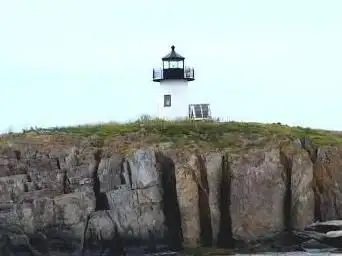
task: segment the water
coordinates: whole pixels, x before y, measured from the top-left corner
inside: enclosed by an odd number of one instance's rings
[[[194,253],[186,252],[168,252],[150,253],[146,253],[139,251],[129,250],[126,252],[126,256],[223,256],[227,255],[234,256],[259,255],[266,255],[293,256],[297,256],[306,255],[310,256],[321,255],[342,255],[342,253],[320,253],[298,252],[283,252],[279,253],[275,252],[251,253],[233,253],[228,251],[226,252],[219,250],[214,249],[212,250],[203,250],[205,251],[198,250]],[[50,256],[82,256],[78,253],[50,252]],[[98,253],[93,252],[85,256],[111,256],[114,254]],[[14,254],[17,256],[28,256],[31,254],[24,253]]]
[[[317,253],[301,252],[278,252],[280,253],[275,252],[271,252],[249,253],[234,253],[228,250],[215,249],[209,250],[211,249],[196,249],[196,252],[190,253],[192,252],[171,252],[149,253],[145,253],[138,252],[128,251],[126,256],[181,256],[221,256],[228,255],[233,256],[260,255],[267,255],[292,256],[309,255],[307,256],[313,255],[311,256],[318,255],[342,255],[342,253],[316,252]]]
[[[133,247],[125,248],[126,256],[217,256],[232,255],[236,256],[249,255],[278,255],[282,256],[289,255],[297,256],[302,255],[342,255],[342,252],[319,252],[311,253],[302,251],[282,252],[269,252],[247,253],[243,253],[227,249],[210,248],[206,247],[189,249],[179,252],[170,251],[166,251],[165,247],[155,248],[160,251],[157,253],[148,253],[148,247],[140,246],[138,247]],[[75,248],[68,252],[62,252],[55,248],[49,248],[49,255],[54,256],[108,256],[119,255],[116,253],[110,252],[109,248],[101,251],[95,252],[94,251],[81,254],[79,249]],[[23,248],[24,250],[19,252],[16,249],[14,255],[19,256],[29,256],[33,255],[28,252],[27,248]],[[7,253],[3,254],[2,250],[0,250],[0,256],[4,255],[10,255]],[[66,248],[61,245],[59,248]],[[45,255],[44,253],[41,255]],[[76,247],[80,248],[79,246]]]
[[[306,255],[310,256],[319,255],[342,255],[342,253],[317,253],[299,252],[291,252],[283,253],[267,252],[263,253],[247,254],[215,254],[214,252],[210,254],[204,254],[200,256],[219,256],[230,255],[235,256],[242,255],[240,256],[253,255],[276,255],[283,256],[287,255],[296,256]],[[192,254],[193,255],[189,254],[146,254],[144,255],[151,256],[160,256],[158,255],[169,256],[173,255],[176,256],[199,256],[199,254],[196,255]],[[126,255],[129,256],[131,255]]]

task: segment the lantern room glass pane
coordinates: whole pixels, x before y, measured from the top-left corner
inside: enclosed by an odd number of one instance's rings
[[[176,61],[170,61],[170,68],[178,68],[178,62]]]
[[[184,63],[181,59],[181,61],[171,60],[169,61],[164,61],[163,63],[164,69],[168,69],[171,68],[171,69],[175,68],[179,68],[183,69],[184,67]]]
[[[168,69],[169,67],[169,61],[164,61],[163,64],[164,69]]]

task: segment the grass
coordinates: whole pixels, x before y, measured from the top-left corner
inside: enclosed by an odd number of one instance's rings
[[[47,136],[53,137],[57,140],[68,142],[71,139],[77,140],[84,139],[90,139],[94,141],[99,145],[120,139],[123,144],[131,144],[138,141],[142,141],[148,143],[171,142],[178,147],[195,145],[198,148],[208,147],[216,149],[250,147],[264,145],[274,140],[277,141],[286,139],[301,138],[310,138],[316,146],[327,145],[335,146],[342,143],[342,133],[299,127],[292,127],[280,124],[271,124],[231,122],[194,121],[188,120],[173,121],[153,120],[139,120],[137,121],[123,124],[115,123],[109,123],[93,125],[84,125],[69,127],[58,127],[45,129],[37,128],[33,128],[20,133],[3,136],[2,140],[6,141],[10,138],[18,140],[30,137],[35,139]]]

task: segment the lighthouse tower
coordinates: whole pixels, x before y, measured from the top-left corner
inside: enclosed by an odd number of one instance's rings
[[[185,58],[175,51],[175,46],[171,46],[171,52],[162,58],[162,68],[153,69],[153,81],[159,83],[157,97],[158,117],[162,119],[171,120],[186,118],[189,116],[189,86],[187,82],[194,81],[194,69],[189,67],[185,67],[184,62]]]

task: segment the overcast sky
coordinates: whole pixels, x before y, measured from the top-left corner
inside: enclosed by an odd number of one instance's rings
[[[188,0],[127,0],[123,1],[51,0],[0,0],[0,131],[17,130],[31,126],[49,127],[99,122],[132,120],[145,113],[153,115],[156,110],[156,88],[159,84],[152,82],[152,68],[160,65],[161,57],[168,53],[172,44],[176,45],[176,51],[186,58],[186,64],[195,68],[196,80],[190,83],[193,103],[211,103],[213,116],[239,121],[280,122],[288,124],[342,130],[342,0],[217,0],[208,1]]]

